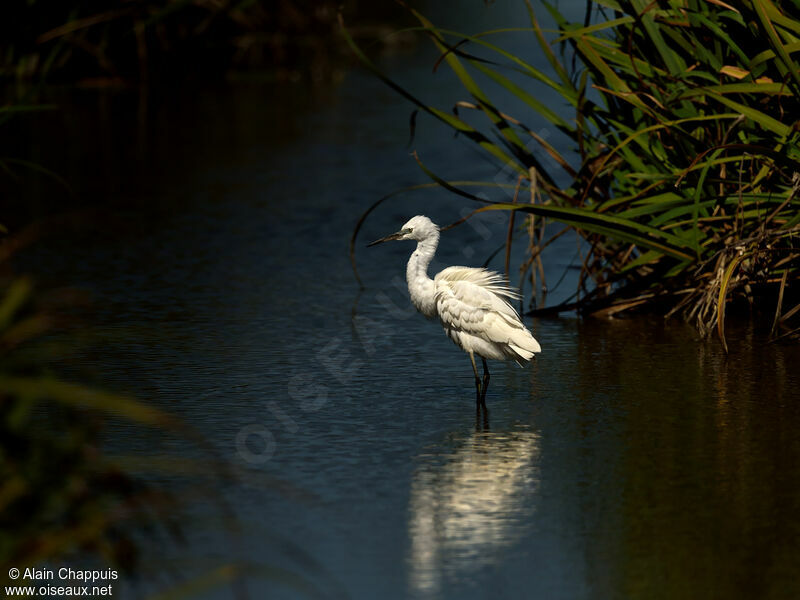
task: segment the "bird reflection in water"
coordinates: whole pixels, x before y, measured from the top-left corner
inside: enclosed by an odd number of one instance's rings
[[[462,441],[452,453],[425,456],[412,477],[409,512],[410,555],[409,560],[409,586],[415,597],[426,598],[438,597],[444,587],[469,578],[477,569],[490,566],[503,555],[503,550],[519,540],[535,506],[534,498],[539,484],[538,470],[540,451],[539,437],[535,432],[521,431],[494,433],[477,431]]]
[[[478,432],[488,432],[490,429],[489,417],[489,413],[488,408],[484,405],[479,404],[476,408],[476,413],[475,430]]]

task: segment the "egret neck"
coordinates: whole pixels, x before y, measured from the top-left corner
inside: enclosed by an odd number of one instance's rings
[[[427,318],[433,318],[437,316],[434,281],[428,276],[427,269],[436,251],[439,240],[439,229],[432,229],[427,236],[419,241],[407,264],[407,281],[411,300],[416,309]]]

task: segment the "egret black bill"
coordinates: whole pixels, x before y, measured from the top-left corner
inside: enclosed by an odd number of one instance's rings
[[[402,239],[409,231],[408,229],[405,229],[389,235],[380,239],[374,241],[367,244],[367,248],[384,242]]]

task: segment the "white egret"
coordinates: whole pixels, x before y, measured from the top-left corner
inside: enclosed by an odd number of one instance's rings
[[[518,292],[509,286],[502,276],[486,269],[455,266],[445,268],[432,279],[428,276],[427,269],[436,251],[440,236],[439,227],[427,217],[418,215],[412,218],[397,232],[368,244],[370,246],[393,240],[415,240],[417,245],[408,262],[406,274],[411,301],[418,311],[428,318],[438,317],[449,338],[469,354],[475,378],[478,406],[485,406],[485,397],[490,377],[486,359],[513,360],[522,366],[533,358],[534,354],[541,351],[541,347],[522,322],[519,315],[509,302],[520,297]],[[479,375],[475,360],[475,354],[481,357],[483,364],[483,380]]]

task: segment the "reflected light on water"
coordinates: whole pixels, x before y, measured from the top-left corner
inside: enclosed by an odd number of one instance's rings
[[[415,596],[425,598],[437,597],[446,583],[468,579],[477,569],[493,565],[502,555],[503,549],[513,544],[526,533],[525,524],[535,509],[535,496],[539,483],[538,465],[540,456],[540,439],[537,433],[523,430],[510,432],[475,432],[468,438],[457,441],[457,446],[450,455],[423,455],[418,458],[419,464],[412,477],[408,521],[410,541],[409,587]]]

